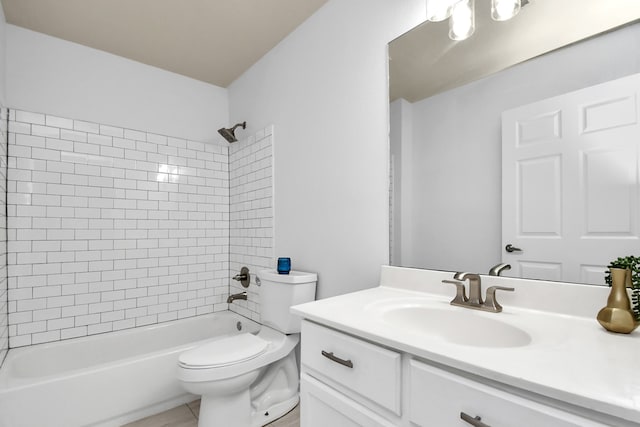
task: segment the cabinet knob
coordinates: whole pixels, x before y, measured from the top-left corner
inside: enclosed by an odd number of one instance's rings
[[[476,427],[490,427],[489,425],[482,422],[480,416],[472,417],[469,415],[463,412],[460,413],[460,418],[469,424]]]

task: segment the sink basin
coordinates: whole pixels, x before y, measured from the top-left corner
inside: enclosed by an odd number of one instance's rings
[[[369,311],[384,323],[402,328],[407,331],[424,334],[433,337],[437,337],[446,341],[460,345],[479,347],[518,347],[525,346],[531,343],[531,336],[525,331],[500,320],[488,317],[470,309],[452,307],[446,304],[443,309],[432,302],[417,303],[408,302],[382,303],[377,303],[369,307]]]

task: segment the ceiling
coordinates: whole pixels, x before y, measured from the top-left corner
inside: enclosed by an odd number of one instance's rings
[[[448,38],[448,22],[426,22],[390,43],[390,97],[392,101],[401,98],[414,102],[481,78],[526,60],[633,21],[640,19],[640,0],[531,0],[512,21],[494,22],[490,17],[490,0],[476,0],[476,29],[474,35],[465,41],[455,42]]]
[[[225,88],[323,5],[326,0],[64,0],[1,0],[7,22],[12,24],[127,58]]]

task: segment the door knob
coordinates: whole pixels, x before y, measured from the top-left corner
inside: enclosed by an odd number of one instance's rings
[[[515,247],[511,244],[507,244],[505,247],[505,250],[510,253],[515,252],[522,252],[522,249],[517,247]]]

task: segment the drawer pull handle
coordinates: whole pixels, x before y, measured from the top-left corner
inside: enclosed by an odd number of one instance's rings
[[[480,416],[472,417],[469,415],[463,412],[460,413],[460,418],[471,425],[477,427],[490,427],[490,426],[482,422],[481,423],[481,418]]]
[[[333,352],[327,352],[323,350],[322,349],[321,353],[323,356],[337,363],[347,367],[349,368],[353,368],[353,364],[351,360],[345,360],[338,357],[334,356]]]

